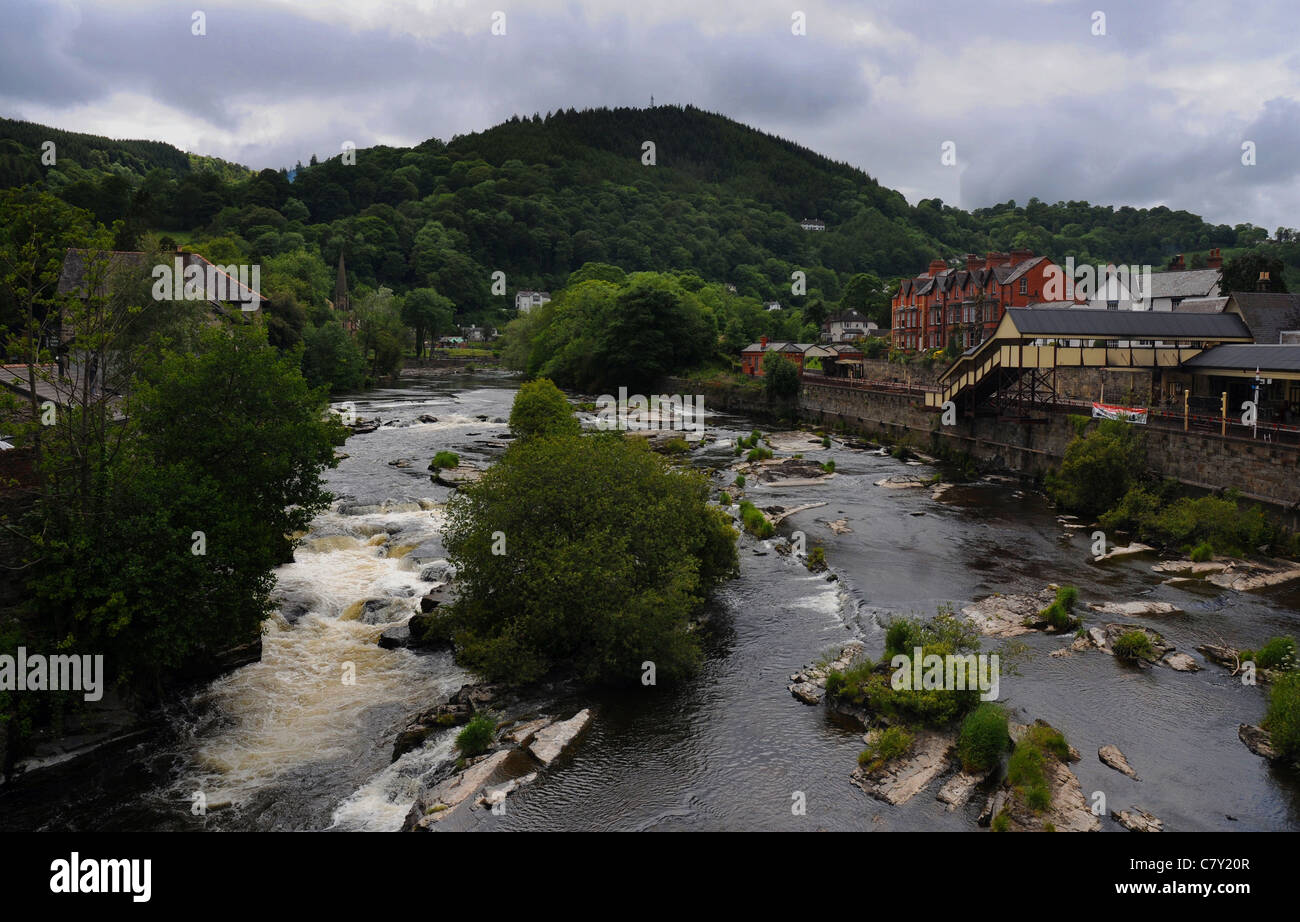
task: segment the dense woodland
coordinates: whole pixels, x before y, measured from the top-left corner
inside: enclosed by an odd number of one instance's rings
[[[518,117],[483,132],[401,148],[377,147],[355,151],[355,164],[335,150],[288,169],[254,171],[150,141],[117,141],[0,119],[0,190],[28,184],[93,214],[123,250],[183,244],[220,263],[260,262],[276,344],[316,348],[319,366],[356,366],[338,386],[353,385],[410,347],[410,332],[447,333],[453,322],[501,326],[514,315],[512,294],[523,287],[558,291],[574,271],[589,263],[735,286],[735,295],[720,299],[711,326],[728,344],[765,334],[798,339],[836,307],[858,307],[887,327],[889,286],[899,277],[920,272],[932,257],[1024,247],[1054,257],[1164,265],[1173,253],[1257,248],[1288,265],[1300,265],[1300,245],[1293,230],[1209,224],[1189,212],[1069,203],[1011,202],[969,212],[930,198],[913,205],[860,170],[693,106],[601,109]],[[339,331],[324,334],[339,255],[343,253],[356,303],[389,289],[374,309],[365,358],[331,356]],[[803,231],[797,222],[807,216],[825,221],[825,232]],[[806,292],[792,293],[791,278],[796,269],[806,273]],[[41,164],[45,141],[55,143],[55,164]],[[506,292],[492,291],[492,273],[505,272]],[[424,289],[418,308],[406,309],[406,295]],[[642,162],[646,141],[654,142],[655,165]],[[785,310],[768,314],[760,305],[779,300]],[[13,313],[0,304],[0,325],[10,324]]]

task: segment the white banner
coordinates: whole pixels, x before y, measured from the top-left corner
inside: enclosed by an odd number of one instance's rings
[[[1147,424],[1147,408],[1138,408],[1109,405],[1093,402],[1092,407],[1092,417],[1126,421],[1139,424]]]

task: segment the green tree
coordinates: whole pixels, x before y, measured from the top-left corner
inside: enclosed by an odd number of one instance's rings
[[[764,371],[764,387],[769,396],[777,399],[788,400],[797,396],[800,385],[800,375],[798,369],[794,363],[779,353],[769,352],[764,357],[763,363]]]
[[[1101,420],[1097,428],[1073,439],[1067,447],[1059,472],[1049,472],[1046,479],[1047,492],[1061,507],[1076,514],[1095,517],[1118,505],[1132,486],[1140,482],[1146,475],[1145,446],[1143,436],[1129,423],[1119,420]]]
[[[327,387],[334,392],[356,390],[365,383],[365,357],[355,341],[337,320],[331,320],[321,326],[309,329],[305,332],[302,359],[302,371],[305,378],[312,387]]]
[[[510,415],[509,424],[511,431],[522,440],[537,436],[569,436],[578,434],[581,427],[564,395],[549,379],[542,378],[524,383],[516,395]]]
[[[1225,295],[1235,291],[1254,292],[1258,289],[1261,274],[1266,272],[1269,276],[1265,290],[1273,292],[1287,292],[1284,276],[1285,265],[1281,259],[1256,252],[1250,252],[1238,256],[1225,262],[1221,270],[1220,292]]]
[[[424,344],[426,336],[435,341],[442,332],[451,329],[453,325],[454,306],[450,299],[445,297],[432,288],[416,288],[407,293],[402,302],[401,316],[404,323],[415,332],[415,352],[417,359],[424,355]]]
[[[92,450],[91,478],[53,478],[41,499],[32,539],[31,604],[43,632],[66,649],[104,653],[112,676],[135,691],[156,691],[166,674],[257,638],[259,624],[272,610],[273,568],[285,559],[290,547],[286,536],[303,529],[329,499],[319,473],[334,463],[332,446],[342,439],[339,423],[325,418],[323,394],[310,390],[296,367],[296,356],[279,354],[256,326],[204,329],[196,353],[163,350],[144,368],[131,395],[125,420]],[[62,456],[80,449],[66,438],[47,447],[52,471],[70,467]]]
[[[701,474],[674,470],[639,441],[614,433],[520,439],[481,480],[457,494],[449,505],[446,544],[462,589],[447,615],[457,646],[459,661],[490,679],[523,682],[539,679],[554,670],[588,681],[622,684],[639,683],[645,662],[654,663],[657,681],[671,681],[692,672],[702,655],[689,621],[711,589],[736,572],[735,534],[725,513],[707,503],[708,486]],[[493,552],[498,535],[506,536],[506,554]]]

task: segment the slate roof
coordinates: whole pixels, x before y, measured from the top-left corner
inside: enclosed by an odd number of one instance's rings
[[[1257,368],[1262,373],[1270,371],[1300,372],[1300,345],[1248,344],[1226,344],[1211,348],[1184,362],[1183,366],[1202,370],[1215,369],[1254,372]]]
[[[1222,313],[1228,302],[1228,297],[1214,297],[1212,298],[1190,298],[1182,301],[1173,308],[1176,313]]]
[[[1027,337],[1051,337],[1113,339],[1194,340],[1222,338],[1250,338],[1250,332],[1241,318],[1233,314],[1210,314],[1152,311],[1127,311],[1011,308],[1005,311],[1018,332]]]
[[[1152,273],[1150,298],[1177,298],[1206,297],[1216,293],[1220,277],[1220,269],[1201,269],[1199,270],[1178,270]]]
[[[1281,331],[1300,330],[1300,295],[1284,293],[1262,292],[1231,292],[1230,299],[1241,312],[1256,342],[1262,344],[1279,344]]]
[[[73,293],[78,297],[83,298],[88,297],[85,277],[92,260],[87,249],[70,249],[66,252],[58,284],[57,292],[61,295]],[[94,259],[107,259],[107,265],[104,270],[100,294],[104,293],[111,275],[123,268],[144,268],[149,254],[139,251],[97,251]]]

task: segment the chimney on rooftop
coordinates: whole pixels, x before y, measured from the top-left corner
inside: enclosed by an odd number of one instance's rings
[[[948,268],[946,261],[940,258],[936,258],[930,262],[927,274],[932,277],[944,271]]]
[[[985,268],[990,269],[1002,264],[1008,259],[1008,254],[1001,252],[989,252],[986,256],[986,261]]]
[[[1180,253],[1176,255],[1176,256],[1170,265],[1170,270],[1181,270],[1185,269],[1184,255]]]
[[[760,348],[765,351],[768,344],[768,337],[764,335],[760,339]]]
[[[1256,290],[1260,292],[1266,292],[1271,289],[1270,272],[1266,271],[1261,271],[1257,281]]]
[[[1033,253],[1032,249],[1024,248],[1014,248],[1010,254],[1010,262],[1014,265],[1033,257]]]
[[[983,262],[982,258],[976,254],[967,253],[965,257],[967,270],[972,273],[978,270],[981,266]]]
[[[1222,260],[1220,248],[1214,248],[1209,251],[1206,264],[1208,269],[1221,269],[1222,265]]]

